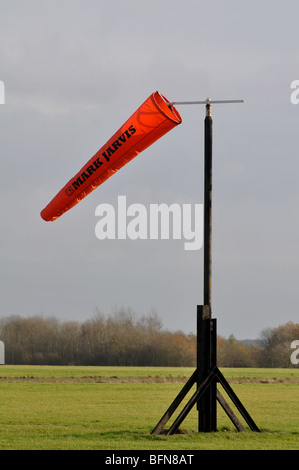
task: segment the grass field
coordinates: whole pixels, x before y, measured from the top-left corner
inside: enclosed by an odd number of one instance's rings
[[[260,429],[260,433],[252,432],[240,418],[246,429],[246,433],[238,433],[222,409],[218,406],[218,433],[197,433],[197,412],[195,406],[181,425],[182,434],[172,436],[150,435],[152,430],[193,371],[191,368],[78,367],[12,366],[0,366],[0,391],[1,395],[0,416],[0,450],[202,450],[299,450],[299,369],[220,369]]]

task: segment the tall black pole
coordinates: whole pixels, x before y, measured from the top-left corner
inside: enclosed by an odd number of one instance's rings
[[[204,123],[204,300],[203,304],[209,307],[211,318],[212,301],[211,303],[212,293],[212,218],[212,131],[213,123],[211,115],[211,104],[206,104],[206,115]]]
[[[216,365],[216,320],[211,320],[212,314],[212,254],[212,131],[213,123],[211,115],[211,105],[209,97],[206,102],[206,114],[204,124],[204,293],[204,301],[202,306],[198,306],[197,313],[197,358],[198,380],[197,388],[199,388],[204,380]],[[208,388],[202,397],[198,402],[198,432],[211,432],[216,431],[217,427],[216,396],[216,383],[214,380]]]

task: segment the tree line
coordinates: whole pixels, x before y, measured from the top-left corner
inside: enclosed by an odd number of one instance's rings
[[[90,319],[83,322],[71,321],[61,321],[54,317],[33,316],[26,318],[14,315],[0,319],[0,339],[5,343],[5,364],[52,365],[142,366],[176,366],[191,367],[196,366],[196,336],[179,331],[173,332],[163,329],[161,321],[154,312],[139,318],[129,309],[120,309],[110,316],[106,316],[98,312]],[[217,344],[218,366],[224,367],[294,367],[290,361],[291,351],[290,346],[292,341],[299,338],[299,324],[288,322],[287,324],[274,328],[263,330],[258,341],[250,343],[239,341],[232,335],[227,339],[218,335]]]

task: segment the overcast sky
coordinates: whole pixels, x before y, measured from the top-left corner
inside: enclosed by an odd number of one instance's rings
[[[53,315],[59,319],[83,321],[92,317],[97,309],[107,315],[119,307],[131,308],[139,317],[155,310],[166,329],[196,332],[196,305],[203,304],[203,250],[184,251],[184,240],[98,240],[95,235],[97,204],[110,203],[117,209],[118,196],[125,195],[129,203],[203,204],[203,134],[204,106],[178,106],[183,123],[150,147],[58,220],[49,223],[41,219],[40,212],[52,198],[105,143],[153,91],[158,90],[170,100],[245,99],[245,104],[213,105],[213,267],[212,300],[213,315],[218,321],[218,334],[228,337],[232,333],[239,339],[257,338],[263,329],[298,320],[299,291],[298,214],[299,193],[298,180],[299,164],[298,145],[299,105],[291,104],[291,81],[299,79],[298,28],[299,6],[297,1],[184,0],[43,0],[0,0],[0,79],[5,83],[5,104],[0,105],[1,192],[1,279],[0,316]]]

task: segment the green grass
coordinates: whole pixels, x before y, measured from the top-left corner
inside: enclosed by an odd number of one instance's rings
[[[195,368],[165,367],[115,367],[109,366],[105,367],[87,366],[16,366],[5,365],[0,367],[0,377],[24,377],[28,378],[33,377],[43,377],[47,378],[54,377],[92,377],[96,376],[111,377],[115,376],[120,377],[128,377],[132,376],[137,377],[146,377],[150,376],[154,377],[158,376],[163,377],[175,377],[184,376],[189,377]]]
[[[128,377],[132,376],[137,377],[189,377],[195,369],[191,367],[134,367],[92,366],[26,366],[0,365],[0,379],[4,377],[23,377],[27,378],[34,377],[34,378],[41,377],[47,378],[54,377],[93,377],[97,376],[110,377],[114,376],[121,377]],[[283,368],[279,369],[263,368],[220,368],[227,379],[239,377],[247,377],[251,379],[256,378],[272,378],[285,379],[293,377],[299,380],[299,366],[298,368],[288,369]]]
[[[299,449],[299,405],[298,401],[299,383],[299,369],[221,369],[225,376],[231,383],[234,390],[260,429],[261,433],[255,433],[246,428],[247,432],[241,433],[236,432],[234,427],[220,407],[218,413],[218,433],[197,433],[197,414],[195,406],[181,425],[183,434],[171,436],[157,436],[149,434],[182,387],[182,383],[169,381],[154,383],[147,382],[125,383],[101,383],[96,380],[89,382],[87,378],[110,377],[158,377],[162,378],[187,377],[193,372],[193,368],[134,368],[92,367],[0,366],[0,450],[81,450],[96,449],[113,450],[182,450],[221,449],[234,450],[253,449],[278,450]],[[263,380],[275,378],[275,382]]]

